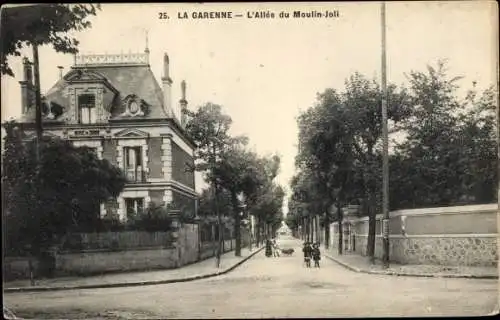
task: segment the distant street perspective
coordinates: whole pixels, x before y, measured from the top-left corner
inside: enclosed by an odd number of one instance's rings
[[[498,225],[500,182],[500,116],[496,58],[492,52],[498,6],[485,0],[436,3],[400,2],[293,4],[162,4],[49,4],[1,6],[2,76],[2,262],[4,319],[134,319],[476,316],[499,313]]]

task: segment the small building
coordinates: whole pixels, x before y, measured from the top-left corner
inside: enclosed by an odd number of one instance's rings
[[[178,209],[191,216],[195,216],[197,209],[197,194],[195,190],[195,178],[193,170],[195,145],[185,133],[186,115],[182,112],[179,118],[175,115],[174,107],[187,109],[185,80],[181,82],[181,96],[177,106],[172,105],[173,98],[171,92],[173,82],[169,74],[170,61],[168,55],[164,54],[161,84],[157,82],[151,69],[149,58],[149,48],[144,53],[134,54],[115,54],[75,55],[73,65],[65,75],[60,67],[60,78],[42,98],[42,119],[44,135],[60,137],[72,141],[75,146],[85,146],[93,148],[100,159],[106,159],[123,170],[128,178],[128,182],[119,197],[104,204],[96,204],[96,210],[100,210],[101,217],[107,214],[117,214],[121,220],[126,220],[128,213],[146,208],[149,204],[163,205],[172,204]],[[32,65],[26,58],[23,63],[24,75],[20,82],[22,97],[22,116],[19,122],[29,135],[35,135],[35,107],[33,91],[33,74]]]

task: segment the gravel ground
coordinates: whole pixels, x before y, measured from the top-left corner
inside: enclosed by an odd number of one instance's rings
[[[395,316],[465,316],[486,315],[493,311],[498,300],[498,280],[399,277],[358,273],[350,271],[323,257],[321,268],[305,269],[302,263],[299,247],[292,257],[266,258],[262,251],[231,273],[215,278],[183,283],[141,287],[61,291],[56,292],[22,293],[4,294],[4,301],[18,316],[27,318],[66,319],[94,318],[99,319],[182,318],[251,318],[274,317],[372,317]],[[282,246],[300,246],[299,242],[295,240],[282,240]]]

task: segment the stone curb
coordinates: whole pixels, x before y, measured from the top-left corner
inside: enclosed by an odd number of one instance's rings
[[[349,270],[360,273],[397,276],[418,277],[424,277],[447,278],[458,278],[481,279],[496,279],[500,278],[496,275],[484,275],[462,274],[436,274],[414,273],[408,273],[389,271],[382,271],[362,269],[357,267],[352,266],[340,260],[341,259],[334,258],[328,255],[324,255],[328,258],[339,264]]]
[[[264,249],[264,247],[261,247],[232,266],[224,270],[212,273],[175,279],[146,281],[136,282],[114,283],[76,286],[44,287],[30,287],[8,288],[4,288],[4,293],[27,292],[61,291],[64,290],[93,289],[107,288],[130,287],[140,286],[157,285],[173,283],[193,281],[203,279],[214,277],[226,274],[232,271],[245,262]]]

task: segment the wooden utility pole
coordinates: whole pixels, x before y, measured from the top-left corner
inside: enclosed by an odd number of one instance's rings
[[[33,60],[34,88],[35,96],[35,108],[36,116],[35,120],[36,134],[35,146],[36,150],[36,164],[35,179],[31,182],[34,183],[34,193],[35,201],[39,202],[38,201],[38,189],[39,189],[37,185],[40,168],[40,146],[42,139],[43,134],[41,102],[40,75],[39,77],[39,65],[38,44],[34,40],[32,44]],[[33,257],[33,245],[30,245],[30,255],[29,264],[30,282],[33,287],[35,285],[34,276],[34,270],[32,261]]]
[[[218,237],[217,242],[218,242],[216,254],[216,267],[218,268],[220,267],[220,263],[222,252],[222,233],[223,231],[221,217],[218,200],[219,193],[219,189],[217,183],[214,178],[213,182],[214,194],[214,201],[217,218],[218,232]],[[216,160],[216,147],[215,142],[213,142],[212,149],[212,170],[215,170]]]
[[[384,0],[381,4],[381,47],[382,51],[381,62],[381,69],[382,101],[382,109],[383,159],[383,228],[383,264],[386,269],[389,265],[389,190],[389,177],[388,132],[387,100],[387,86],[386,63],[386,12],[385,3]]]

